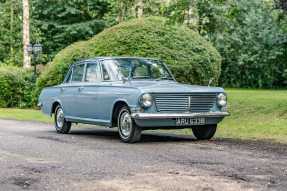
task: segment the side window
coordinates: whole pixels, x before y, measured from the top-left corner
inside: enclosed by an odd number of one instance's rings
[[[69,83],[71,81],[72,73],[72,69],[70,70],[69,71],[65,79],[64,83]]]
[[[95,63],[91,64],[87,64],[86,72],[85,81],[86,82],[96,82],[101,80],[101,76],[100,71],[99,64]]]
[[[104,80],[110,80],[110,77],[108,72],[104,64],[102,68],[103,72],[103,76]]]
[[[149,73],[149,69],[148,67],[150,66],[143,64],[134,64],[133,71],[133,77],[136,78],[149,78],[150,74]]]
[[[75,82],[81,82],[83,77],[84,71],[84,66],[86,65],[82,64],[78,64],[80,65],[75,65],[73,69],[73,73],[72,80],[70,81]]]

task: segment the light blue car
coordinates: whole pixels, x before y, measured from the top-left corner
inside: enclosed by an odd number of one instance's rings
[[[132,143],[139,141],[143,130],[160,129],[174,129],[191,128],[196,138],[202,140],[211,139],[214,135],[217,129],[217,125],[224,117],[230,115],[227,111],[227,97],[222,88],[187,85],[178,83],[174,78],[167,66],[161,61],[155,59],[126,57],[98,57],[98,58],[81,61],[71,65],[63,83],[59,85],[43,89],[39,98],[39,105],[44,113],[52,116],[54,113],[55,127],[58,133],[69,133],[72,123],[81,123],[99,125],[110,127],[118,127],[120,139],[124,142]]]

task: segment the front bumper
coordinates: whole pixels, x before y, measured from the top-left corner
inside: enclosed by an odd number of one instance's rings
[[[225,117],[231,115],[227,112],[216,112],[196,113],[142,113],[134,112],[136,113],[132,113],[132,117],[135,121],[138,126],[143,127],[158,129],[161,128],[170,128],[174,127],[175,128],[179,128],[176,124],[176,119],[179,118],[205,118],[206,124],[207,125],[211,125],[218,124]]]
[[[186,118],[203,117],[225,117],[231,115],[227,112],[208,112],[204,113],[134,113],[132,114],[132,118],[137,119],[169,119],[182,118]]]

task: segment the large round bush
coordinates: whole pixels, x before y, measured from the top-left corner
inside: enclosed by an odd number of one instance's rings
[[[192,31],[186,27],[182,26],[169,24],[166,19],[159,17],[148,17],[150,18],[137,19],[125,22],[105,30],[89,40],[76,43],[69,46],[58,53],[51,64],[45,70],[38,80],[37,85],[38,92],[44,87],[54,85],[60,83],[63,79],[69,65],[77,60],[99,56],[135,56],[159,58],[166,62],[169,65],[178,81],[196,84],[207,84],[210,78],[214,78],[216,84],[220,75],[221,61],[221,57],[214,47],[197,33]]]
[[[34,83],[32,81],[32,72],[23,69],[18,67],[12,66],[0,66],[0,107],[30,107],[32,103],[32,91],[34,87]]]

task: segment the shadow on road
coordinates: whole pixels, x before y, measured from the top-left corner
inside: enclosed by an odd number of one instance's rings
[[[197,140],[190,136],[173,134],[167,133],[157,132],[151,131],[153,132],[144,131],[142,135],[141,141],[138,143],[164,142],[194,142]],[[90,138],[98,138],[110,140],[119,140],[119,136],[117,131],[116,130],[108,129],[75,129],[70,132],[70,135],[77,136],[82,136]]]
[[[239,148],[251,150],[258,150],[280,154],[286,154],[287,152],[286,148],[286,144],[282,144],[273,142],[269,140],[241,140],[237,139],[219,138],[215,138],[209,141],[199,141],[190,135],[186,135],[174,134],[166,132],[150,131],[144,131],[142,135],[141,141],[136,144],[153,143],[168,143],[172,142],[207,143],[211,143],[217,145],[226,146],[231,148],[231,149],[235,148]],[[88,138],[97,139],[119,141],[120,140],[116,129],[94,128],[74,128],[70,134],[75,136],[79,136]]]

